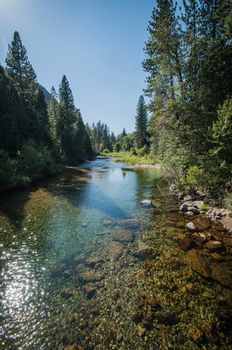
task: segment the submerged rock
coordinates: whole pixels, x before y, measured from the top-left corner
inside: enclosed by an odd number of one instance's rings
[[[214,252],[210,255],[212,256],[214,260],[219,261],[224,261],[225,259],[225,257],[217,252]]]
[[[223,243],[219,241],[211,240],[209,241],[203,246],[207,249],[211,251],[220,250],[223,248]]]
[[[205,336],[204,332],[201,328],[195,327],[191,327],[188,332],[188,334],[193,341],[197,343],[201,343],[204,340]]]
[[[139,221],[134,219],[125,219],[120,221],[120,225],[129,229],[138,229],[140,226],[141,225]]]
[[[117,259],[123,255],[124,251],[124,247],[122,245],[115,243],[111,243],[109,246],[109,254],[113,259]]]
[[[156,318],[157,323],[162,324],[167,326],[171,326],[177,324],[179,321],[178,317],[175,312],[167,312],[165,313],[160,313]]]
[[[198,233],[196,232],[191,235],[191,239],[198,245],[200,245],[204,244],[207,240],[207,238],[205,234],[201,232]]]
[[[79,274],[79,279],[82,283],[86,283],[100,281],[103,277],[103,276],[99,274],[99,273],[94,270],[90,269],[91,270],[87,270],[84,272]]]
[[[177,240],[179,245],[181,249],[186,250],[188,250],[191,246],[192,242],[190,238],[188,237],[189,236],[183,233],[181,233],[177,235]]]
[[[92,284],[87,284],[84,288],[84,292],[85,292],[88,299],[89,299],[93,298],[96,294],[97,290],[95,286]]]
[[[112,220],[104,220],[103,223],[104,226],[112,226],[116,225],[116,222]]]
[[[143,208],[149,209],[150,208],[154,208],[154,205],[151,200],[146,199],[144,200],[143,200],[140,202]]]
[[[139,243],[137,248],[136,249],[133,253],[133,255],[137,257],[137,258],[144,259],[153,254],[153,249],[149,246],[148,245],[143,243]]]
[[[223,237],[223,242],[226,246],[231,247],[232,247],[232,237],[230,236],[227,236]]]
[[[63,350],[84,350],[84,348],[76,344],[71,344],[73,345],[68,345],[63,348]]]
[[[113,235],[113,239],[120,242],[131,242],[135,239],[134,238],[133,234],[129,231],[121,230],[116,231]]]
[[[94,267],[98,264],[102,263],[103,261],[101,257],[99,256],[93,256],[91,257],[86,260],[86,264],[91,267]]]
[[[185,263],[195,271],[205,278],[210,278],[211,274],[211,271],[209,266],[207,262],[205,257],[197,250],[195,249],[193,249],[187,253],[184,259]]]
[[[222,265],[218,263],[213,263],[210,265],[212,272],[212,278],[221,284],[227,287],[232,287],[232,271],[227,268],[227,267]]]

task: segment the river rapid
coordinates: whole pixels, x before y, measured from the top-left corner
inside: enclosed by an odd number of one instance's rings
[[[102,350],[185,349],[232,349],[232,328],[231,324],[232,296],[231,290],[213,281],[205,280],[184,263],[185,252],[181,250],[176,241],[176,236],[185,229],[180,223],[186,220],[178,209],[178,204],[169,195],[168,185],[157,170],[151,169],[134,170],[121,163],[115,163],[110,159],[98,159],[85,163],[79,168],[67,168],[63,174],[48,181],[38,183],[27,189],[0,196],[0,264],[1,274],[0,297],[0,349],[9,350]],[[143,199],[153,200],[154,207],[141,205]]]

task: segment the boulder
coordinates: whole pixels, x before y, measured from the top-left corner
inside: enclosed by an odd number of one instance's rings
[[[214,260],[221,262],[219,261],[224,261],[225,260],[224,256],[218,253],[218,252],[214,252],[210,255],[213,257]]]
[[[200,245],[204,244],[207,240],[207,238],[205,234],[201,232],[194,232],[191,236],[191,238],[192,240]]]
[[[184,195],[183,202],[185,202],[191,201],[195,198],[194,197],[190,195],[186,195],[185,197]]]
[[[193,232],[197,230],[197,228],[193,222],[190,222],[186,224],[186,229],[189,231]]]
[[[223,241],[223,239],[224,235],[222,231],[214,230],[212,230],[211,233],[212,237],[217,241]]]
[[[219,241],[213,240],[208,241],[204,246],[207,249],[211,251],[221,250],[223,247],[223,243]]]
[[[189,211],[188,210],[188,205],[185,203],[183,203],[180,207],[180,211],[185,212]]]
[[[202,216],[199,216],[192,221],[195,226],[198,232],[199,231],[203,231],[209,229],[211,225],[210,219],[205,216],[201,215]]]
[[[232,271],[227,268],[227,267],[222,265],[218,263],[212,263],[210,266],[210,267],[212,271],[212,278],[224,286],[228,287],[232,287]]]
[[[188,212],[184,212],[184,215],[189,217],[193,217],[194,215],[195,214],[191,211],[186,211]]]
[[[200,214],[200,210],[194,207],[188,207],[188,211],[189,211],[196,215]]]
[[[190,249],[191,245],[191,243],[192,243],[190,238],[185,234],[183,233],[181,233],[177,235],[177,240],[179,245],[181,249],[186,250]]]
[[[223,239],[223,243],[226,245],[224,246],[232,247],[232,237],[230,236],[224,236]]]
[[[195,271],[201,275],[201,276],[206,278],[210,278],[211,274],[211,271],[209,266],[207,262],[205,257],[197,250],[195,249],[193,249],[187,253],[184,259],[185,263]]]
[[[201,200],[192,202],[192,206],[195,208],[200,210],[203,205],[204,205],[204,201],[199,201]]]

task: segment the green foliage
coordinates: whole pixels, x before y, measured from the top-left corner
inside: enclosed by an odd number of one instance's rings
[[[88,133],[95,153],[99,154],[104,151],[103,150],[107,148],[108,150],[112,152],[113,148],[113,146],[116,142],[116,138],[114,134],[110,132],[109,127],[105,124],[101,123],[101,121],[97,121],[96,126],[93,122],[92,127],[87,126]]]
[[[11,188],[9,187],[14,186],[17,184],[16,167],[16,163],[14,159],[10,158],[9,154],[5,151],[1,149],[0,150],[0,190],[2,190],[6,188]]]
[[[136,150],[138,151],[136,152],[138,156],[142,156],[142,157],[148,154],[149,154],[149,147],[146,145],[145,145],[141,148]]]
[[[227,162],[228,164],[232,164],[232,151],[228,151],[232,149],[232,98],[226,99],[222,106],[218,109],[218,119],[214,123],[212,129],[212,137],[214,145],[213,153],[223,161]]]
[[[186,174],[186,178],[187,184],[191,187],[197,187],[200,183],[201,185],[202,180],[204,176],[204,170],[198,166],[196,165],[194,165],[189,167]]]
[[[22,148],[21,152],[20,152],[18,169],[21,176],[27,176],[30,180],[35,179],[50,175],[56,173],[58,169],[56,162],[50,151],[44,146],[37,146],[34,141],[30,140]]]
[[[109,154],[111,156],[117,161],[120,162],[124,162],[131,165],[152,165],[157,164],[151,156],[150,154],[146,154],[146,155],[142,157],[142,156],[133,155],[132,153],[126,152],[114,152]]]
[[[115,143],[113,148],[114,152],[120,152],[121,150],[121,144],[119,141]]]
[[[0,185],[0,189],[2,190],[29,183],[35,179],[41,178],[55,173],[60,170],[63,162],[74,164],[87,158],[92,159],[95,154],[93,150],[89,134],[82,120],[80,111],[75,107],[72,92],[66,76],[63,76],[58,97],[53,87],[49,108],[45,100],[44,89],[37,83],[36,75],[30,62],[29,62],[26,50],[22,43],[19,33],[15,31],[13,39],[8,51],[5,70],[0,64]]]
[[[157,0],[148,29],[149,33],[149,38],[146,44],[146,58],[143,64],[144,68],[148,73],[147,84],[147,92],[151,98],[149,109],[152,114],[148,129],[151,136],[151,152],[154,158],[162,161],[169,175],[174,177],[181,186],[187,188],[202,187],[215,196],[222,198],[231,175],[232,156],[230,151],[232,144],[232,103],[230,98],[232,89],[232,40],[230,27],[231,19],[231,4],[229,0],[211,1],[206,0],[196,1],[185,1],[181,16],[174,1]]]
[[[202,204],[200,207],[200,210],[206,212],[210,209],[209,208],[206,204]]]
[[[30,87],[30,85],[35,83],[36,79],[36,75],[31,64],[28,59],[26,50],[22,43],[19,33],[15,30],[13,40],[9,46],[9,48],[6,60],[7,72],[14,82],[17,87],[21,89],[25,89]]]
[[[132,155],[137,155],[137,151],[135,147],[131,147],[130,152]]]

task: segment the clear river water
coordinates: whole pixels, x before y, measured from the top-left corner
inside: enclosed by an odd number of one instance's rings
[[[231,340],[231,320],[226,312],[222,315],[221,310],[230,310],[232,298],[230,290],[213,281],[205,280],[183,263],[184,253],[178,245],[174,237],[184,228],[177,224],[184,220],[178,210],[177,204],[168,194],[168,185],[161,177],[158,170],[150,169],[133,170],[120,163],[115,163],[110,159],[97,159],[94,161],[85,163],[79,168],[67,168],[64,173],[48,181],[35,184],[28,189],[19,190],[13,193],[2,195],[0,199],[0,268],[1,274],[0,297],[0,349],[9,350],[61,350],[122,349],[126,350],[159,349],[232,349]],[[154,207],[144,207],[140,202],[145,199],[153,200]]]

